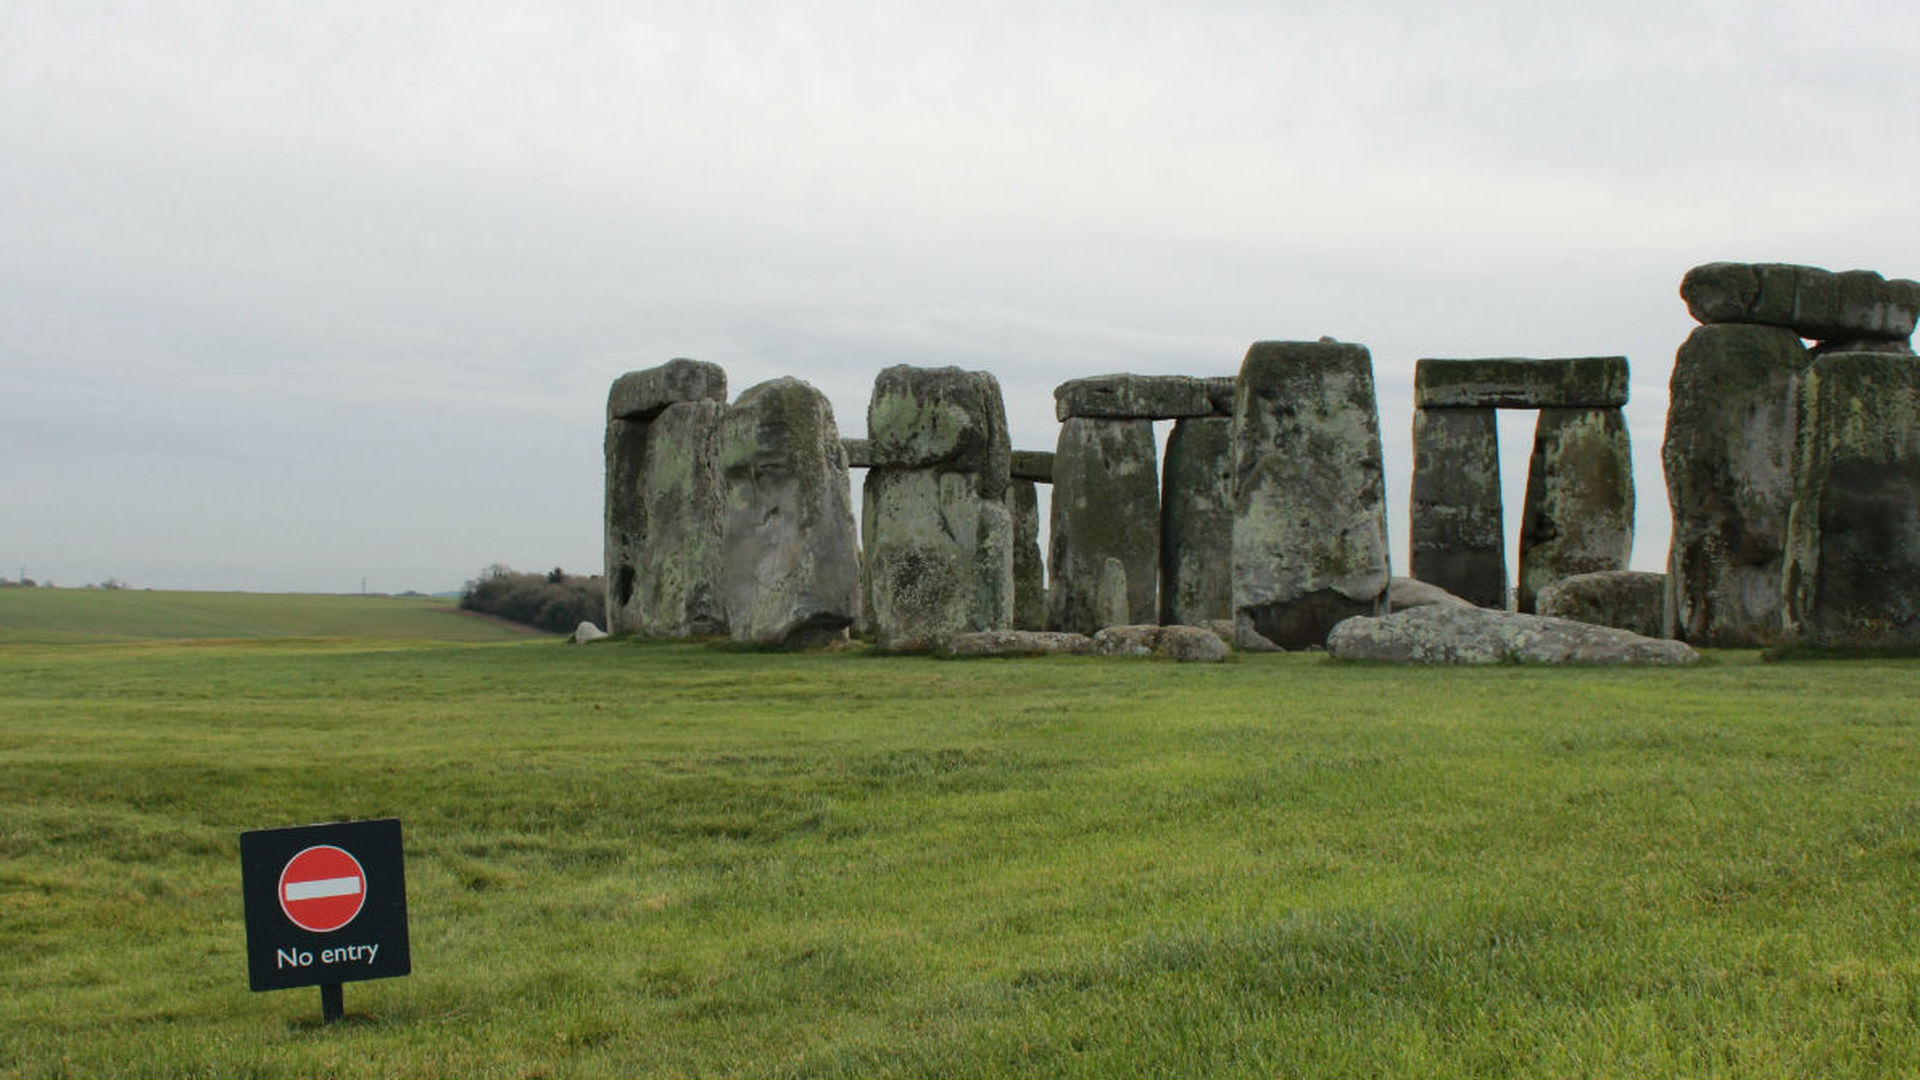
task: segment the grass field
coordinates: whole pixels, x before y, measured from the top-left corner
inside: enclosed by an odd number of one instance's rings
[[[525,637],[524,631],[456,610],[456,601],[440,598],[381,596],[125,590],[24,589],[0,589],[0,645],[23,643],[49,644],[171,639],[352,638],[397,640],[502,641]]]
[[[1338,665],[1313,655],[1251,656],[1217,666],[1080,658],[960,662],[861,655],[758,655],[696,645],[457,643],[382,639],[0,645],[0,1075],[1299,1075],[1912,1075],[1920,1072],[1920,666],[1910,660],[1773,664],[1730,652],[1689,670],[1415,669]],[[247,992],[236,837],[245,829],[385,815],[406,823],[414,975],[346,986],[347,1023],[319,1026],[316,991]]]

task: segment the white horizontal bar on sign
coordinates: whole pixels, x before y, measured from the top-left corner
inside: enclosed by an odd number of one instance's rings
[[[353,895],[362,892],[362,880],[357,876],[331,878],[289,882],[285,887],[286,900],[293,901]]]

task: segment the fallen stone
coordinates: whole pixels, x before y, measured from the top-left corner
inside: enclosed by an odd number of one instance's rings
[[[1393,577],[1391,581],[1389,592],[1390,600],[1390,612],[1397,612],[1413,608],[1434,605],[1460,607],[1487,606],[1475,604],[1439,586],[1408,577]]]
[[[1465,359],[1420,359],[1415,366],[1415,404],[1417,408],[1618,408],[1626,405],[1630,374],[1625,356],[1555,359],[1507,358]]]
[[[1793,489],[1793,459],[1799,422],[1797,378],[1810,360],[1798,334],[1784,328],[1734,324],[1697,326],[1678,351],[1670,381],[1669,404],[1662,455],[1672,525],[1667,584],[1672,624],[1661,627],[1664,635],[1712,647],[1763,647],[1784,639],[1783,560]]]
[[[1185,626],[1130,625],[1106,627],[1092,637],[1095,653],[1107,656],[1151,656],[1182,662],[1222,663],[1231,654],[1228,645],[1217,635],[1201,627]]]
[[[627,373],[614,381],[609,393],[607,413],[609,420],[649,420],[668,406],[677,402],[707,401],[726,402],[727,384],[724,370],[715,364],[680,358],[655,368]]]
[[[1379,661],[1415,664],[1487,664],[1508,662],[1546,664],[1623,665],[1674,665],[1694,663],[1698,655],[1684,643],[1638,635],[1630,632],[1563,619],[1469,607],[1429,605],[1375,618],[1351,618],[1333,629],[1326,646],[1334,659]]]
[[[1174,422],[1162,468],[1161,509],[1160,623],[1171,625],[1199,625],[1209,620],[1229,620],[1232,612],[1232,510],[1231,485],[1232,423],[1230,417],[1185,418]]]
[[[1620,409],[1541,409],[1531,458],[1519,545],[1519,576],[1515,607],[1522,612],[1533,612],[1538,591],[1551,583],[1576,574],[1625,568],[1632,548],[1634,501],[1628,432]]]
[[[1905,341],[1912,336],[1920,309],[1920,282],[1903,279],[1888,280],[1874,271],[1856,270],[1837,273],[1814,267],[1789,264],[1755,264],[1719,262],[1693,267],[1684,277],[1679,290],[1691,314],[1702,323],[1746,323],[1782,327],[1810,339],[1869,339]]]
[[[993,630],[956,634],[943,641],[939,650],[942,655],[955,657],[1073,655],[1091,655],[1096,650],[1093,639],[1085,635],[1068,632],[1008,630]]]
[[[1157,420],[1209,415],[1214,411],[1207,383],[1201,379],[1185,376],[1151,376],[1120,374],[1070,380],[1055,388],[1056,418],[1062,421],[1072,418]]]
[[[1049,627],[1090,634],[1108,623],[1100,605],[1100,591],[1107,558],[1117,559],[1124,571],[1126,590],[1126,623],[1150,623],[1158,615],[1155,600],[1159,561],[1159,513],[1156,445],[1151,421],[1071,418],[1061,424],[1055,461],[1048,570],[1051,577]]]
[[[582,621],[577,626],[571,638],[573,644],[583,644],[609,637],[608,633],[590,621]]]
[[[1384,612],[1389,577],[1382,453],[1370,354],[1362,345],[1327,342],[1256,342],[1248,351],[1240,373],[1234,421],[1231,494],[1234,512],[1231,545],[1235,621],[1244,616],[1260,636],[1286,649],[1321,645],[1331,627],[1348,616]]]
[[[821,648],[844,642],[858,611],[859,559],[845,455],[828,400],[809,383],[783,377],[750,388],[725,412],[719,442],[719,457],[728,493],[723,537],[722,589],[731,637],[737,641],[784,648]]]
[[[1410,540],[1412,575],[1484,607],[1504,607],[1508,586],[1496,412],[1490,408],[1415,409],[1412,441],[1414,470],[1411,488]]]
[[[1820,356],[1806,372],[1801,384],[1797,469],[1784,563],[1785,620],[1788,633],[1818,646],[1908,648],[1920,644],[1920,362],[1879,353],[1845,353]]]
[[[1647,637],[1664,637],[1663,621],[1667,586],[1665,574],[1625,570],[1572,575],[1542,589],[1535,601],[1538,614],[1624,630]]]

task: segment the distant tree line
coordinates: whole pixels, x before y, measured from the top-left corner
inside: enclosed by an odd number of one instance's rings
[[[604,579],[600,576],[569,575],[557,567],[545,574],[521,573],[497,562],[483,570],[478,578],[467,583],[460,604],[462,608],[557,633],[570,633],[583,620],[605,627]]]

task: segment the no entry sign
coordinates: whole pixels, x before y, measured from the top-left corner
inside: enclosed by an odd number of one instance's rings
[[[241,835],[242,886],[245,903],[250,988],[257,991],[315,985],[336,987],[345,982],[410,974],[410,957],[400,823],[397,818],[251,831]]]
[[[293,924],[307,931],[321,933],[335,931],[350,923],[363,907],[366,894],[366,875],[360,863],[350,852],[328,843],[307,847],[289,860],[279,878],[279,898],[282,911]]]

